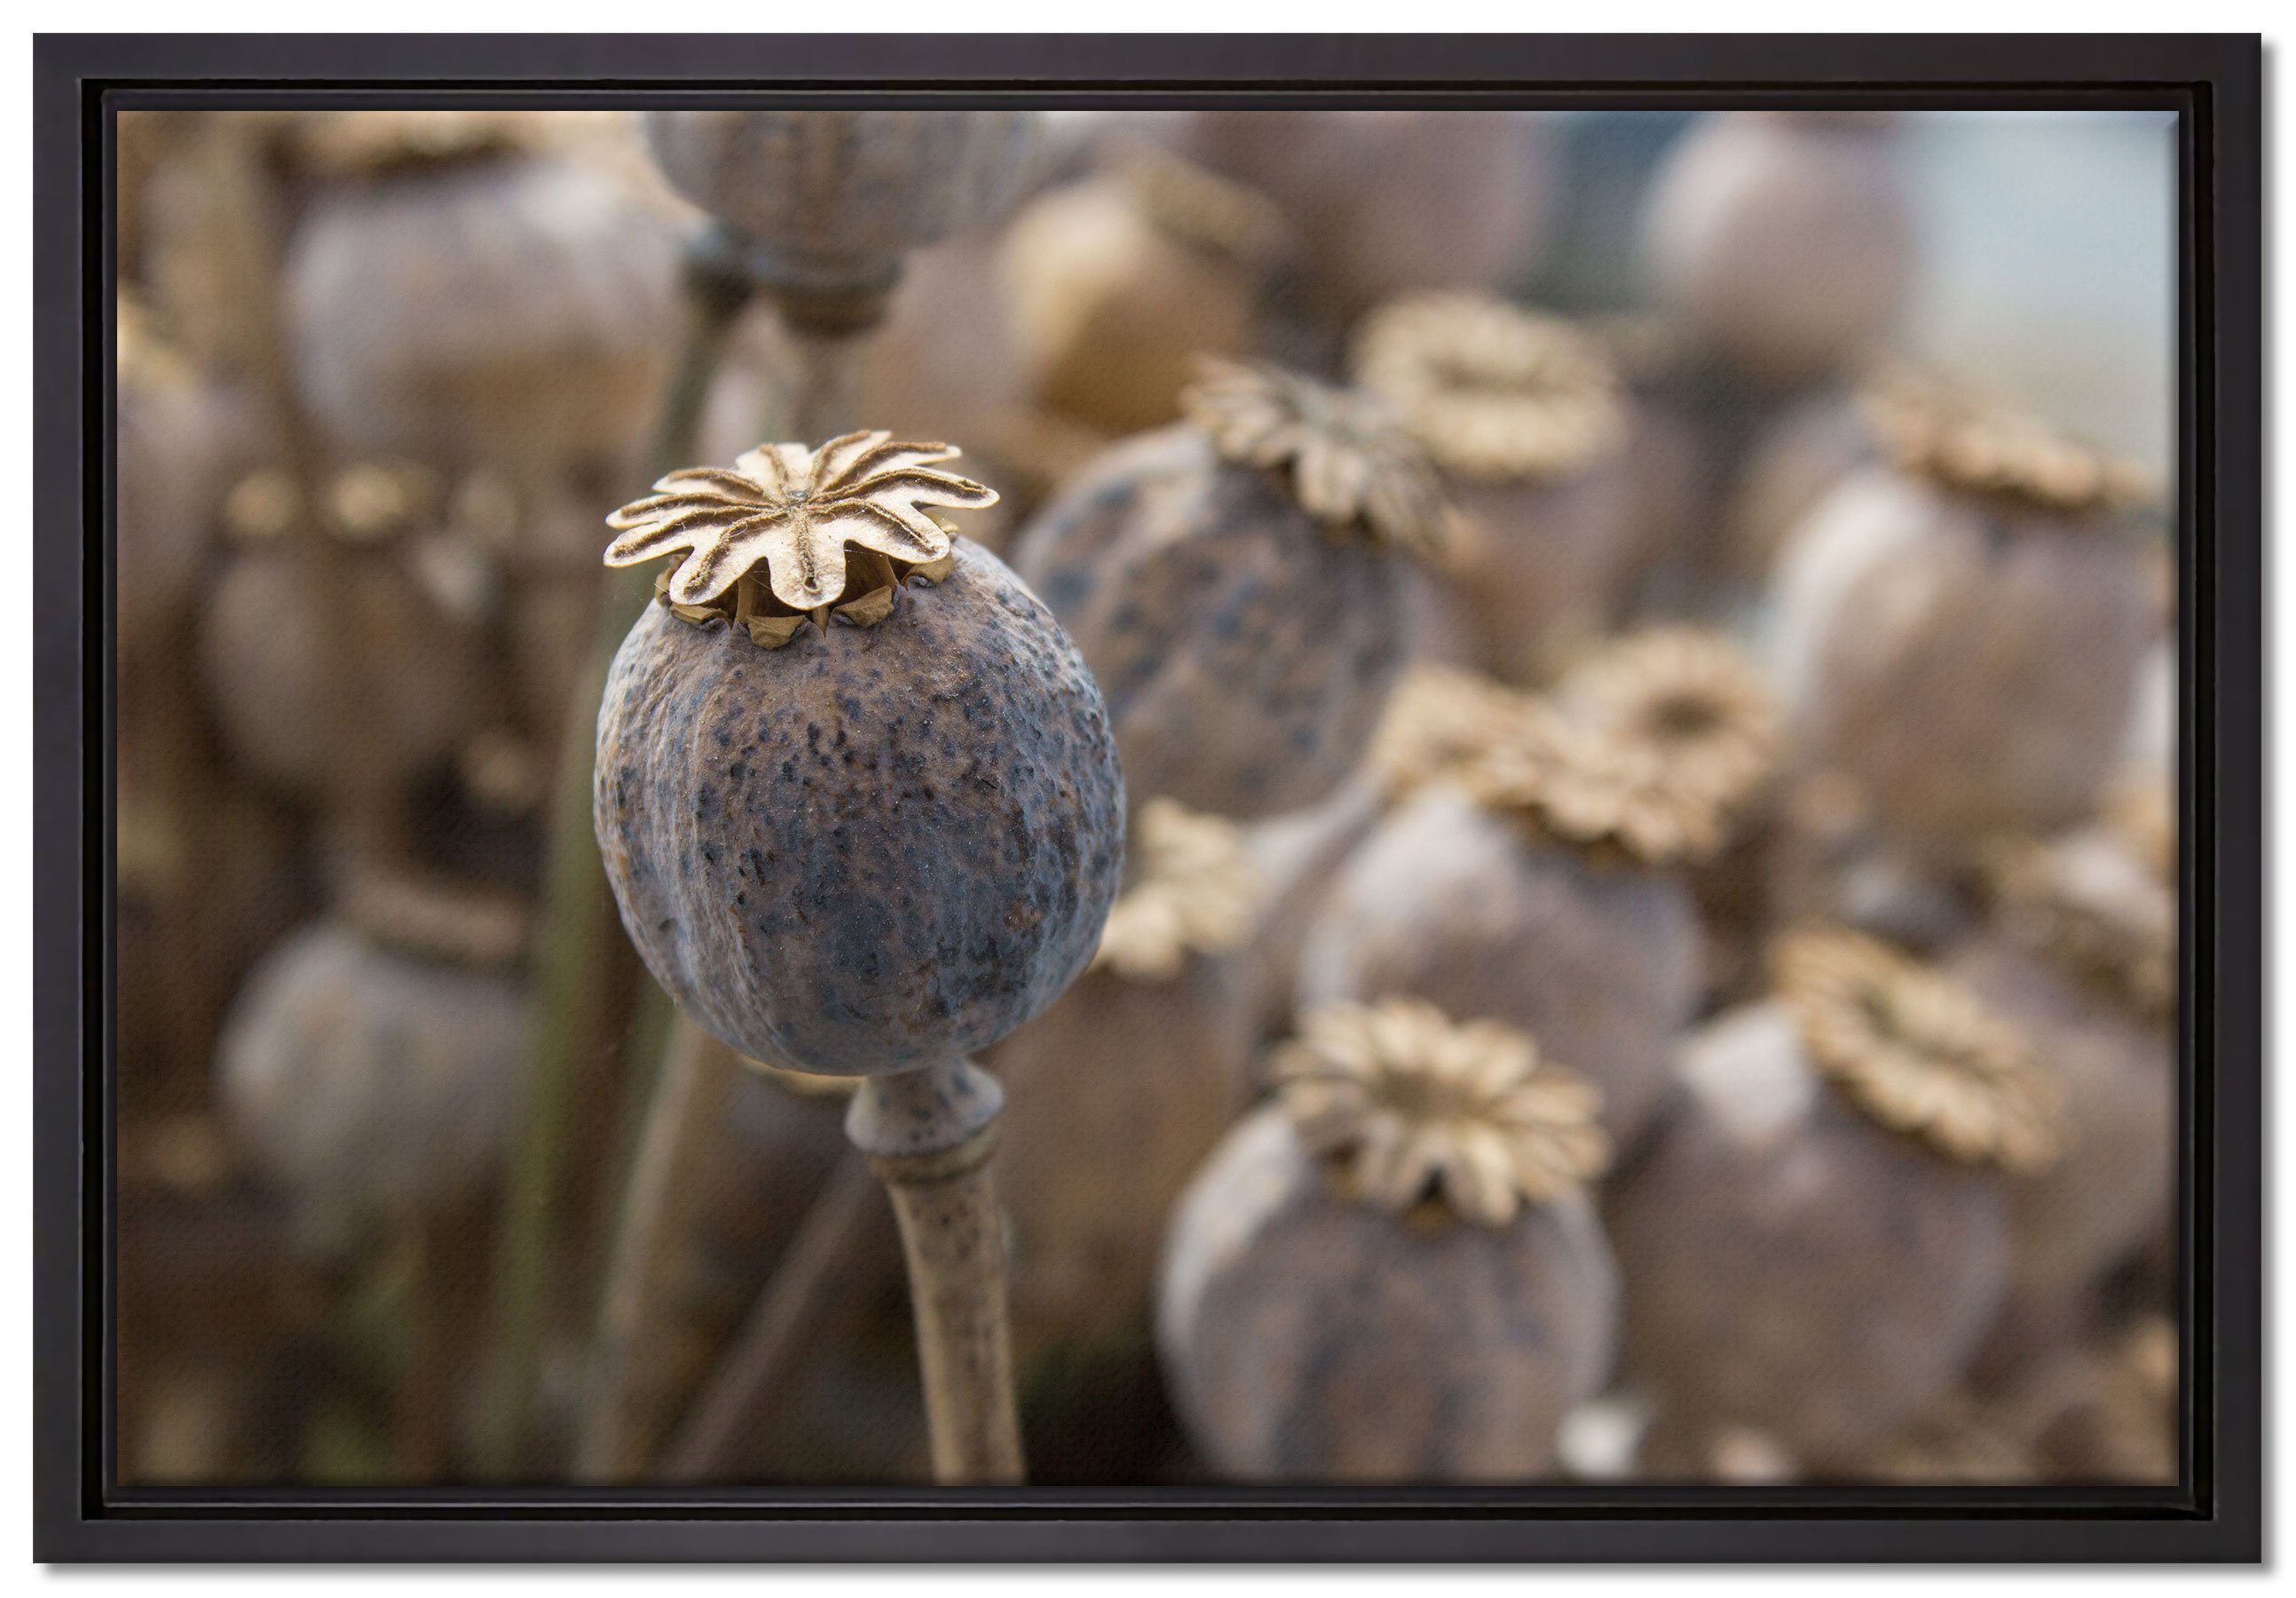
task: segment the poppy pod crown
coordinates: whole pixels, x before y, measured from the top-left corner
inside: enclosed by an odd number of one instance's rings
[[[1234,821],[1186,809],[1172,800],[1159,797],[1144,805],[1128,845],[1136,877],[1111,911],[1093,965],[1135,981],[1166,982],[1179,975],[1191,953],[1217,954],[1236,949],[1250,934],[1260,901],[1261,879],[1246,856],[1242,829]]]
[[[744,626],[757,644],[775,648],[790,642],[807,621],[824,629],[832,620],[873,626],[891,612],[898,591],[910,578],[939,582],[949,568],[952,532],[936,507],[983,507],[997,502],[994,490],[939,468],[962,452],[946,444],[897,441],[887,431],[849,432],[815,449],[794,443],[763,444],[742,455],[731,468],[701,467],[671,472],[656,482],[654,495],[622,507],[606,519],[619,535],[605,551],[608,566],[628,566],[670,553],[681,556],[656,584],[662,602],[682,619],[703,626],[727,620]]]
[[[2154,501],[2158,486],[2145,470],[2061,433],[2045,421],[2003,401],[1907,371],[1887,371],[1875,379],[1861,399],[1861,408],[1883,451],[1902,471],[1960,493],[2071,517],[2140,509]]]
[[[1525,1207],[1549,1204],[1576,1192],[1608,1166],[1611,1147],[1595,1121],[1601,1095],[1576,1075],[1542,1060],[1529,1035],[1494,1021],[1454,1022],[1431,1004],[1392,997],[1374,1004],[1337,1004],[1312,1012],[1273,1061],[1280,1102],[1307,1148],[1329,1160],[1353,1198],[1398,1215],[1433,1201],[1464,1221],[1494,1228],[1510,1223]]]

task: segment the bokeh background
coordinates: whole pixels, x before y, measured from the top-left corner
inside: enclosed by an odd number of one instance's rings
[[[1206,353],[1379,391],[1496,543],[1492,565],[1416,578],[1386,722],[1346,777],[1283,807],[1142,808],[1188,785],[1134,776],[1134,882],[1171,902],[1172,968],[1103,967],[1002,1066],[1052,1083],[1007,1134],[1025,1428],[1037,1480],[1110,1483],[1257,1479],[2169,1480],[2177,1470],[2173,1032],[2173,836],[2176,124],[2167,113],[1768,114],[1641,112],[1046,112],[1021,192],[912,252],[850,396],[856,423],[954,441],[1003,502],[964,522],[1078,628],[1103,577],[1052,554],[1070,491],[1136,434],[1173,426]],[[554,794],[589,737],[608,511],[645,490],[690,313],[681,257],[709,219],[656,170],[636,119],[613,112],[124,112],[118,126],[118,1469],[125,1484],[924,1480],[925,1454],[906,1301],[882,1199],[854,1182],[838,1095],[816,1080],[735,1065],[680,1154],[674,1212],[636,1306],[613,1323],[613,1261],[672,1025],[628,960],[577,1005],[537,1011],[529,976],[550,943]],[[1651,1103],[1567,1200],[1572,1236],[1467,1267],[1436,1260],[1442,1215],[1380,1214],[1364,1242],[1219,1235],[1272,1113],[1271,1066],[1320,1008],[1403,994],[1460,1025],[1498,1017],[1622,1101],[1562,1006],[1613,1007]],[[1635,691],[1727,686],[1759,762],[1712,848],[1629,865],[1662,929],[1538,881],[1469,927],[1405,891],[1455,872],[1493,806],[1447,786],[1440,741],[1587,699],[1603,662]],[[1816,924],[1874,938],[1893,961],[1834,972],[1915,1086],[1998,1110],[1984,1048],[1927,1017],[1967,995],[2052,1087],[2061,1133],[2044,1172],[1940,1149],[1812,1064],[1776,940]],[[805,358],[763,298],[736,321],[703,408],[701,459],[727,462],[786,418]],[[1553,465],[1491,473],[1365,354],[1384,317],[1403,367]],[[1488,1003],[1368,975],[1395,942],[1476,951]],[[1209,1249],[1253,1292],[1217,1313],[1173,1285]],[[636,1375],[600,1376],[609,1323],[640,1338]],[[1535,1280],[1537,1336],[1494,1333]],[[1636,654],[1657,632],[1720,654]]]

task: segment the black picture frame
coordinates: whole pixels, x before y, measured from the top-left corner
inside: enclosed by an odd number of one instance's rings
[[[37,1558],[43,1561],[2254,1561],[2261,1553],[2262,602],[2260,42],[2251,36],[635,37],[42,36],[35,46],[36,377],[35,1058]],[[2186,1478],[2176,1488],[1726,1488],[753,1490],[121,1491],[108,1480],[107,1372],[111,836],[108,111],[126,95],[144,103],[370,103],[480,95],[551,107],[644,95],[695,104],[758,94],[1086,105],[1119,99],[1701,106],[1835,102],[1933,107],[2174,106],[2182,118],[2181,641],[2186,1443]]]

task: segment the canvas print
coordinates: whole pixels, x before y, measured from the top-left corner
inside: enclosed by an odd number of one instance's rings
[[[2177,400],[2177,123],[2168,111],[1195,110],[129,111],[117,125],[114,1459],[123,1486],[2161,1484],[2179,1479]]]

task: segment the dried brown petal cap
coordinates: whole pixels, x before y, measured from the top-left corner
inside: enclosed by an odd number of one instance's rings
[[[2005,850],[1992,863],[1991,878],[2003,923],[2011,936],[2108,997],[2141,1015],[2161,1017],[2174,1014],[2177,1000],[2177,910],[2173,885],[2123,839],[2100,827]]]
[[[1528,1034],[1490,1020],[1455,1023],[1431,1004],[1393,997],[1371,1005],[1335,1004],[1306,1016],[1299,1037],[1278,1050],[1272,1063],[1280,1101],[1307,1148],[1336,1162],[1355,1198],[1398,1214],[1435,1198],[1466,1221],[1494,1227],[1512,1223],[1525,1204],[1542,1205],[1575,1192],[1606,1168],[1611,1152],[1596,1120],[1600,1094],[1573,1073],[1543,1061]]]
[[[1433,564],[1444,561],[1456,539],[1456,521],[1431,462],[1383,403],[1358,391],[1338,389],[1264,365],[1206,359],[1201,378],[1180,396],[1184,416],[1209,435],[1218,454],[1234,464],[1280,472],[1300,506],[1310,517],[1334,531],[1354,531]]]
[[[1499,740],[1460,762],[1453,775],[1486,810],[1519,814],[1543,833],[1568,844],[1617,851],[1641,865],[1663,865],[1710,856],[1727,840],[1729,817],[1712,792],[1679,780],[1666,754],[1652,742],[1619,731],[1578,724],[1544,701],[1534,703],[1517,736]]]
[[[1569,675],[1558,691],[1564,708],[1603,730],[1656,751],[1672,786],[1702,795],[1724,812],[1740,813],[1767,787],[1776,770],[1784,742],[1784,717],[1777,697],[1754,660],[1726,634],[1710,630],[1669,627],[1647,630],[1609,647]]]
[[[614,511],[606,523],[620,533],[604,555],[608,566],[633,565],[665,554],[685,552],[657,585],[665,604],[682,618],[702,625],[722,617],[742,623],[761,646],[784,645],[808,618],[825,628],[832,614],[860,625],[872,625],[891,611],[897,589],[911,576],[937,581],[951,559],[951,531],[930,507],[982,507],[997,502],[996,491],[937,467],[962,452],[946,444],[896,441],[888,432],[847,433],[812,450],[800,444],[764,444],[740,456],[732,469],[702,467],[671,472],[655,482],[656,494]]]
[[[1424,783],[1440,779],[1493,747],[1520,741],[1529,734],[1541,711],[1536,697],[1473,671],[1437,664],[1416,665],[1392,693],[1366,755],[1370,769],[1390,798],[1398,797]]]
[[[2066,437],[2044,421],[2004,401],[1898,369],[1877,376],[1861,398],[1861,407],[1882,449],[1900,469],[1962,493],[2003,499],[2063,515],[2127,510],[2152,503],[2158,486],[2143,468]]]
[[[1858,1108],[1885,1126],[1922,1138],[1943,1153],[1965,1164],[1988,1163],[2021,1174],[2043,1169],[2061,1152],[2062,1095],[2058,1081],[2033,1059],[2022,1034],[1949,977],[1857,933],[1828,930],[1795,933],[1782,940],[1774,956],[1779,992],[1793,1013],[1814,1062]]]
[[[1218,954],[1237,948],[1250,933],[1259,905],[1262,884],[1246,854],[1242,829],[1230,820],[1189,810],[1168,798],[1157,798],[1144,805],[1128,847],[1137,877],[1111,909],[1093,964],[1135,981],[1162,982],[1179,976],[1190,953]]]
[[[1627,429],[1619,375],[1597,342],[1562,320],[1529,312],[1496,298],[1449,292],[1414,295],[1393,302],[1366,318],[1354,358],[1359,382],[1394,408],[1406,427],[1444,470],[1479,482],[1568,477],[1622,447]]]

